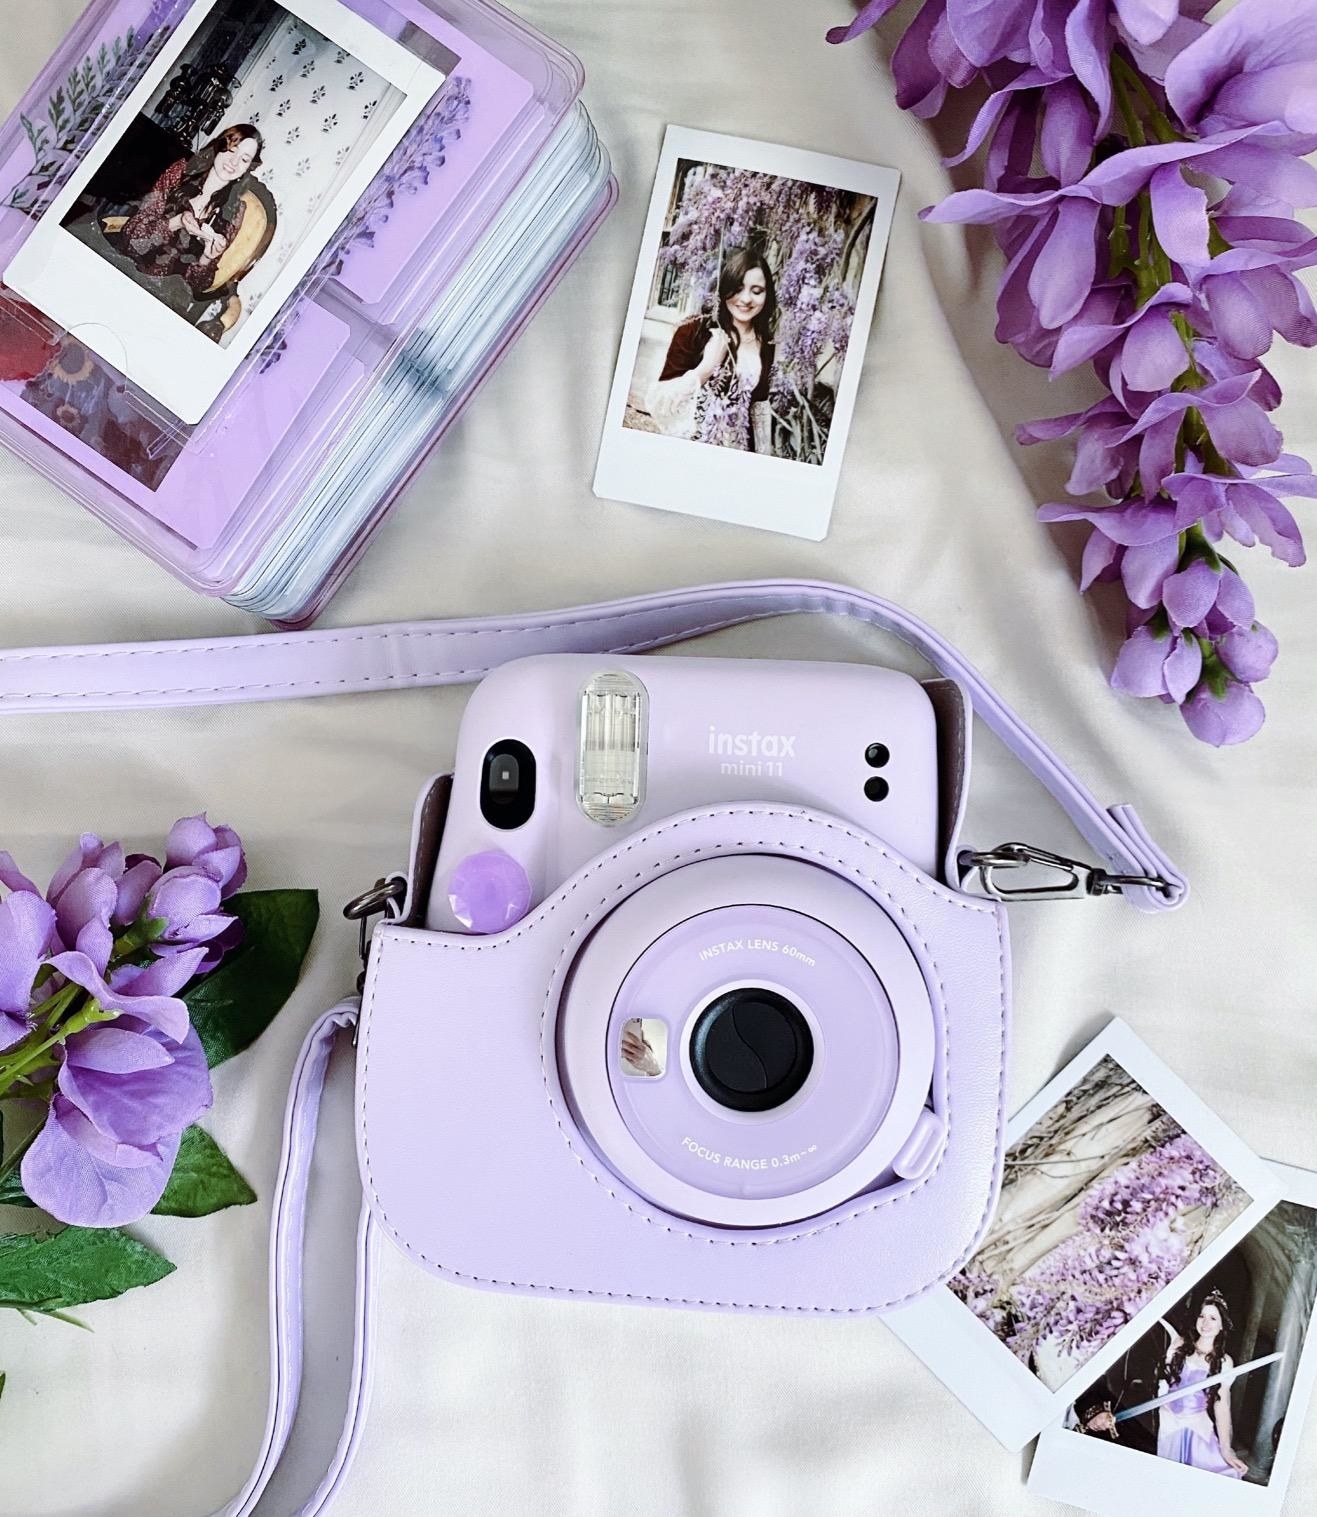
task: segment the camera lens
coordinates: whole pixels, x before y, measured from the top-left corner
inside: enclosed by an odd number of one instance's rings
[[[691,1034],[690,1058],[692,1070],[703,1091],[719,1104],[740,1112],[764,1112],[782,1105],[801,1089],[813,1064],[813,1038],[801,1010],[780,993],[765,988],[743,987],[724,992],[708,1005],[700,1015]]]
[[[516,757],[510,754],[501,754],[496,756],[491,766],[489,781],[489,789],[491,796],[500,799],[516,792],[520,787],[520,765]]]
[[[524,744],[513,738],[494,745],[487,753],[483,764],[480,800],[482,816],[493,826],[502,830],[510,830],[525,824],[535,807],[536,767],[534,756]]]

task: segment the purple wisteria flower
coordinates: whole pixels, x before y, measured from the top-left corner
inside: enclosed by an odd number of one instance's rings
[[[29,1011],[35,981],[48,949],[55,923],[55,912],[36,892],[18,890],[0,902],[0,1052],[24,1039],[30,1029]]]
[[[211,1087],[204,1054],[180,993],[215,965],[237,938],[240,923],[223,905],[246,877],[245,855],[237,834],[198,815],[177,822],[167,840],[164,864],[87,833],[61,865],[43,894],[6,853],[0,853],[0,882],[10,893],[0,900],[0,1092],[46,1103],[44,1120],[21,1158],[21,1177],[27,1197],[61,1222],[106,1228],[134,1220],[153,1208],[168,1182],[183,1130],[211,1105]]]
[[[27,1197],[59,1221],[90,1227],[111,1227],[138,1220],[155,1206],[168,1182],[183,1130],[212,1105],[212,1090],[205,1057],[195,1031],[187,1025],[180,1041],[171,1040],[153,1022],[129,1015],[72,1034],[63,1046],[55,1088],[46,1122],[22,1161],[21,1176]]]
[[[1075,464],[1066,488],[1078,497],[1102,491],[1107,504],[1049,503],[1039,513],[1045,521],[1084,520],[1091,526],[1081,583],[1119,582],[1129,604],[1128,636],[1111,679],[1120,690],[1177,704],[1193,734],[1215,745],[1243,741],[1260,728],[1264,711],[1252,688],[1273,666],[1277,640],[1255,620],[1252,598],[1222,544],[1264,545],[1287,565],[1305,560],[1300,532],[1282,497],[1317,495],[1317,479],[1308,463],[1288,455],[1271,416],[1281,401],[1279,386],[1261,361],[1277,335],[1297,345],[1317,346],[1317,309],[1297,274],[1317,263],[1317,241],[1295,212],[1317,204],[1317,168],[1302,159],[1317,147],[1317,13],[1311,0],[1244,0],[1210,25],[1204,0],[1080,0],[1074,5],[1039,5],[1033,0],[926,0],[892,55],[898,103],[926,117],[939,111],[949,91],[979,85],[986,93],[957,164],[984,148],[984,186],[958,192],[922,214],[930,221],[991,224],[1007,261],[998,294],[998,338],[1055,376],[1089,362],[1108,393],[1087,410],[1020,428],[1025,443],[1075,436]],[[833,42],[855,37],[895,8],[895,0],[871,0],[851,24],[828,33]]]

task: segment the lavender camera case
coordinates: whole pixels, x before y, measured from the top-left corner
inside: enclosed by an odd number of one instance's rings
[[[418,809],[409,892],[402,921],[376,929],[364,991],[357,1063],[357,1143],[363,1186],[373,1218],[405,1253],[439,1276],[484,1289],[664,1305],[759,1311],[852,1313],[894,1310],[949,1276],[971,1255],[989,1221],[1000,1179],[1009,982],[1005,913],[999,904],[949,888],[851,824],[803,808],[773,804],[723,804],[667,819],[598,856],[515,927],[492,937],[472,937],[417,928],[428,892],[450,786],[445,777],[428,788]],[[868,895],[899,931],[925,978],[937,1026],[932,1099],[948,1130],[938,1161],[918,1179],[858,1196],[793,1226],[733,1229],[696,1224],[658,1208],[617,1180],[578,1125],[558,1077],[557,1018],[570,970],[589,933],[638,886],[701,858],[769,853],[820,865]],[[959,767],[948,815],[958,817],[964,792]]]

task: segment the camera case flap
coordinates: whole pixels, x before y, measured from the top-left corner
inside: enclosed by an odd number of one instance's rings
[[[367,1201],[379,1225],[416,1261],[456,1283],[526,1293],[711,1308],[852,1313],[896,1308],[944,1279],[969,1257],[988,1222],[1000,1177],[1009,959],[1002,906],[942,885],[854,824],[795,806],[761,803],[709,805],[617,840],[512,928],[486,937],[405,926],[426,897],[448,792],[442,779],[422,798],[404,919],[376,928],[364,989],[357,1060],[358,1154]],[[766,1112],[736,1086],[751,1065],[759,1082],[786,1081]],[[657,1026],[640,1064],[627,1037]]]

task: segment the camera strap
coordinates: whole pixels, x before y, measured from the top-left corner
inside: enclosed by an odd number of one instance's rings
[[[469,683],[510,659],[550,652],[630,653],[652,649],[714,631],[785,614],[831,614],[855,619],[897,636],[966,690],[979,717],[1053,795],[1103,863],[1098,868],[1016,842],[961,856],[962,873],[998,899],[1058,899],[1117,892],[1141,912],[1175,909],[1187,896],[1188,884],[1127,804],[1104,808],[956,648],[919,618],[874,594],[825,582],[785,579],[706,585],[548,612],[148,643],[0,651],[0,713],[137,709],[276,700],[385,689]],[[1052,884],[1015,888],[1010,879],[1033,865],[1051,872]]]

